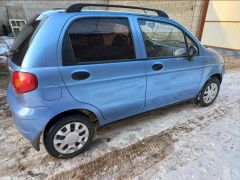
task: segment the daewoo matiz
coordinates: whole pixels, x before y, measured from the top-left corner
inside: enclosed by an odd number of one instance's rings
[[[8,65],[11,78],[8,88],[8,102],[12,112],[14,122],[19,130],[32,144],[35,149],[39,151],[39,142],[41,135],[46,149],[53,157],[64,158],[72,157],[79,154],[91,144],[94,132],[94,124],[104,125],[108,123],[158,108],[185,101],[195,101],[201,106],[207,106],[213,103],[218,94],[224,71],[224,65],[222,57],[212,50],[204,47],[188,30],[174,20],[169,18],[167,14],[160,10],[128,6],[96,4],[75,4],[65,9],[55,9],[40,14],[26,25],[17,37],[11,50],[11,55],[8,60]],[[85,6],[112,7],[134,9],[156,12],[157,16],[145,14],[124,12],[94,11],[82,11]]]

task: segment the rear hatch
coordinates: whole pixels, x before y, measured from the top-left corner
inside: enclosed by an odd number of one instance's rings
[[[24,106],[27,106],[26,102],[30,102],[29,101],[33,96],[26,95],[29,93],[25,93],[23,92],[28,92],[35,89],[32,88],[34,87],[28,86],[32,84],[32,77],[29,78],[29,73],[23,73],[24,76],[21,75],[21,67],[24,61],[25,56],[30,46],[32,41],[36,35],[36,34],[43,23],[43,21],[48,17],[45,15],[38,15],[38,16],[34,18],[25,25],[17,36],[11,48],[8,59],[8,66],[10,78],[9,77],[10,81],[8,91],[8,96],[15,96],[14,99],[20,104]],[[34,88],[37,88],[37,82],[35,77],[35,84]],[[21,87],[21,92],[16,88],[18,83],[18,87]]]
[[[11,48],[8,60],[8,64],[10,76],[11,77],[13,72],[15,71],[19,71],[24,59],[24,57],[30,45],[32,40],[46,17],[45,15],[38,15],[31,20],[25,25],[17,36]]]

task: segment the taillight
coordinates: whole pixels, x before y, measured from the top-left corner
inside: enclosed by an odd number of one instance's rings
[[[18,94],[26,93],[27,92],[32,91],[37,88],[38,84],[37,76],[31,73],[15,71],[12,75],[12,82],[15,92]]]

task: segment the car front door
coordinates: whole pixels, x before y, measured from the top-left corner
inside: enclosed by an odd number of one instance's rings
[[[90,104],[98,108],[103,113],[106,123],[134,115],[143,111],[144,107],[146,86],[145,64],[144,60],[138,60],[140,55],[135,28],[131,26],[131,20],[127,17],[86,17],[84,18],[80,18],[71,22],[67,29],[65,35],[61,38],[63,39],[62,50],[62,64],[59,68],[66,85],[73,98],[79,101]]]
[[[197,54],[193,57],[189,59],[188,53],[190,45],[197,47],[193,40],[178,27],[175,25],[164,22],[154,21],[147,19],[138,19],[140,35],[140,39],[143,44],[146,54],[147,63],[146,68],[147,83],[146,98],[145,110],[149,110],[179,102],[196,97],[198,91],[203,69],[203,62],[202,57]]]

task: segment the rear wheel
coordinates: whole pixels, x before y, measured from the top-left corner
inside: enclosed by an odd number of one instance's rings
[[[61,158],[68,158],[73,157],[81,153],[82,152],[91,144],[93,136],[93,125],[90,119],[87,117],[83,115],[77,114],[79,115],[74,115],[65,117],[60,120],[56,123],[51,126],[47,132],[45,132],[44,139],[44,143],[45,147],[49,154],[50,154],[54,157]]]
[[[220,86],[220,82],[218,78],[214,77],[210,79],[209,80],[204,86],[199,94],[198,98],[197,99],[198,104],[203,107],[206,107],[212,104],[216,98],[219,92]]]

